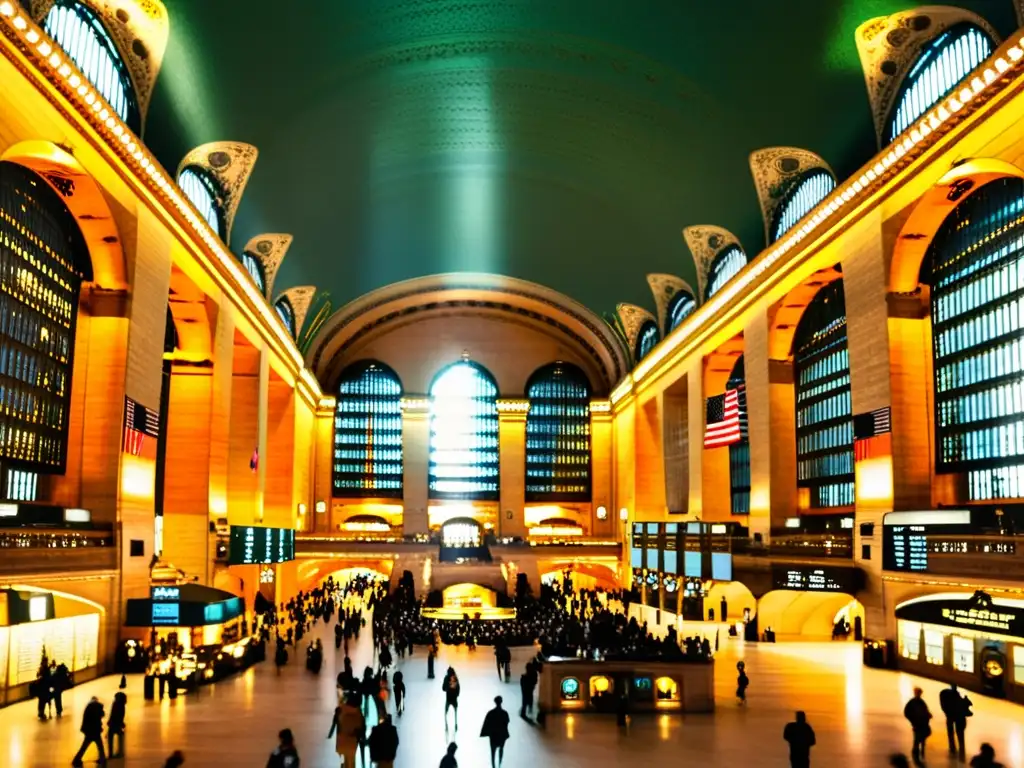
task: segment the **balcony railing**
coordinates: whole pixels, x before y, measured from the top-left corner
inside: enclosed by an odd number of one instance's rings
[[[732,542],[732,554],[737,555],[745,555],[759,557],[781,557],[847,559],[852,558],[853,550],[853,537],[851,532],[847,534],[773,534],[768,544],[757,542],[748,538],[733,537]]]
[[[111,527],[101,528],[52,528],[19,527],[15,528],[0,528],[0,573],[7,575],[54,572],[68,572],[92,570],[111,570],[117,568],[118,556],[114,532]]]

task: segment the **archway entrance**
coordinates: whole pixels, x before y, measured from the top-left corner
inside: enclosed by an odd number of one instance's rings
[[[858,617],[863,624],[864,608],[852,595],[845,593],[829,593],[788,590],[775,590],[761,597],[758,604],[758,616],[759,630],[763,633],[770,630],[778,640],[831,640],[837,620],[844,619],[849,622],[852,636]]]

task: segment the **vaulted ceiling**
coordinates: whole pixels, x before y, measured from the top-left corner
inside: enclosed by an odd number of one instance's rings
[[[336,306],[397,280],[448,271],[496,272],[549,285],[600,312],[626,300],[654,308],[644,274],[667,271],[697,284],[693,263],[680,232],[690,224],[717,224],[733,231],[752,255],[764,247],[763,225],[746,158],[754,149],[783,143],[816,151],[844,178],[877,149],[853,31],[863,20],[917,6],[905,0],[732,0],[725,2],[586,0],[357,0],[286,3],[268,0],[166,0],[172,35],[147,122],[146,142],[171,170],[192,146],[224,138],[253,143],[261,152],[236,220],[231,245],[237,253],[255,233],[288,232],[296,237],[277,279],[278,290],[308,282],[330,291]],[[1012,0],[964,0],[958,4],[984,16],[1005,36],[1016,27]]]

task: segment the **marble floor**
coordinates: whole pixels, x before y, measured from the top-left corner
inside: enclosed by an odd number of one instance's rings
[[[622,735],[606,715],[551,716],[544,731],[513,717],[505,768],[607,768],[642,765],[751,766],[788,766],[787,751],[780,732],[796,708],[804,709],[818,736],[812,764],[853,768],[886,765],[890,752],[909,749],[909,735],[901,710],[913,687],[920,684],[934,714],[941,685],[900,673],[862,668],[857,644],[803,644],[747,645],[735,639],[723,644],[716,673],[717,711],[712,715],[656,715],[635,717],[630,735]],[[340,765],[327,736],[335,698],[334,679],[342,659],[335,657],[331,641],[323,673],[317,678],[292,661],[278,677],[271,663],[260,664],[241,675],[204,688],[198,696],[145,703],[141,693],[141,679],[132,679],[128,692],[127,759],[109,764],[159,768],[173,748],[185,751],[187,768],[262,768],[276,742],[276,732],[287,725],[295,732],[304,768],[331,768]],[[7,768],[41,768],[68,764],[79,743],[80,714],[91,696],[97,695],[109,708],[119,678],[109,676],[67,692],[64,719],[37,723],[34,703],[26,702],[0,710],[0,766]],[[461,768],[488,768],[487,741],[478,738],[481,721],[495,694],[505,695],[507,709],[518,710],[518,684],[502,684],[497,678],[490,649],[445,648],[438,665],[439,676],[448,663],[458,669],[463,687],[458,759]],[[406,713],[398,722],[401,741],[396,768],[435,768],[444,752],[443,697],[439,680],[425,680],[425,654],[403,661],[409,696]],[[1007,767],[1024,768],[1024,707],[975,695],[975,713],[968,730],[968,748],[975,753],[981,741],[990,741]],[[733,699],[736,660],[745,659],[751,680],[747,707],[739,708]],[[944,734],[937,734],[929,742],[932,766],[953,765],[945,753]],[[357,671],[371,659],[367,632],[352,655]],[[513,662],[517,677],[528,652],[521,649]]]

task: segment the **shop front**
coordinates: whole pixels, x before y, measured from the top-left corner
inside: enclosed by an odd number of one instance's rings
[[[961,593],[936,594],[909,600],[896,607],[898,642],[897,666],[907,671],[952,683],[984,694],[1024,703],[1024,600],[994,598],[981,590],[973,594]]]

